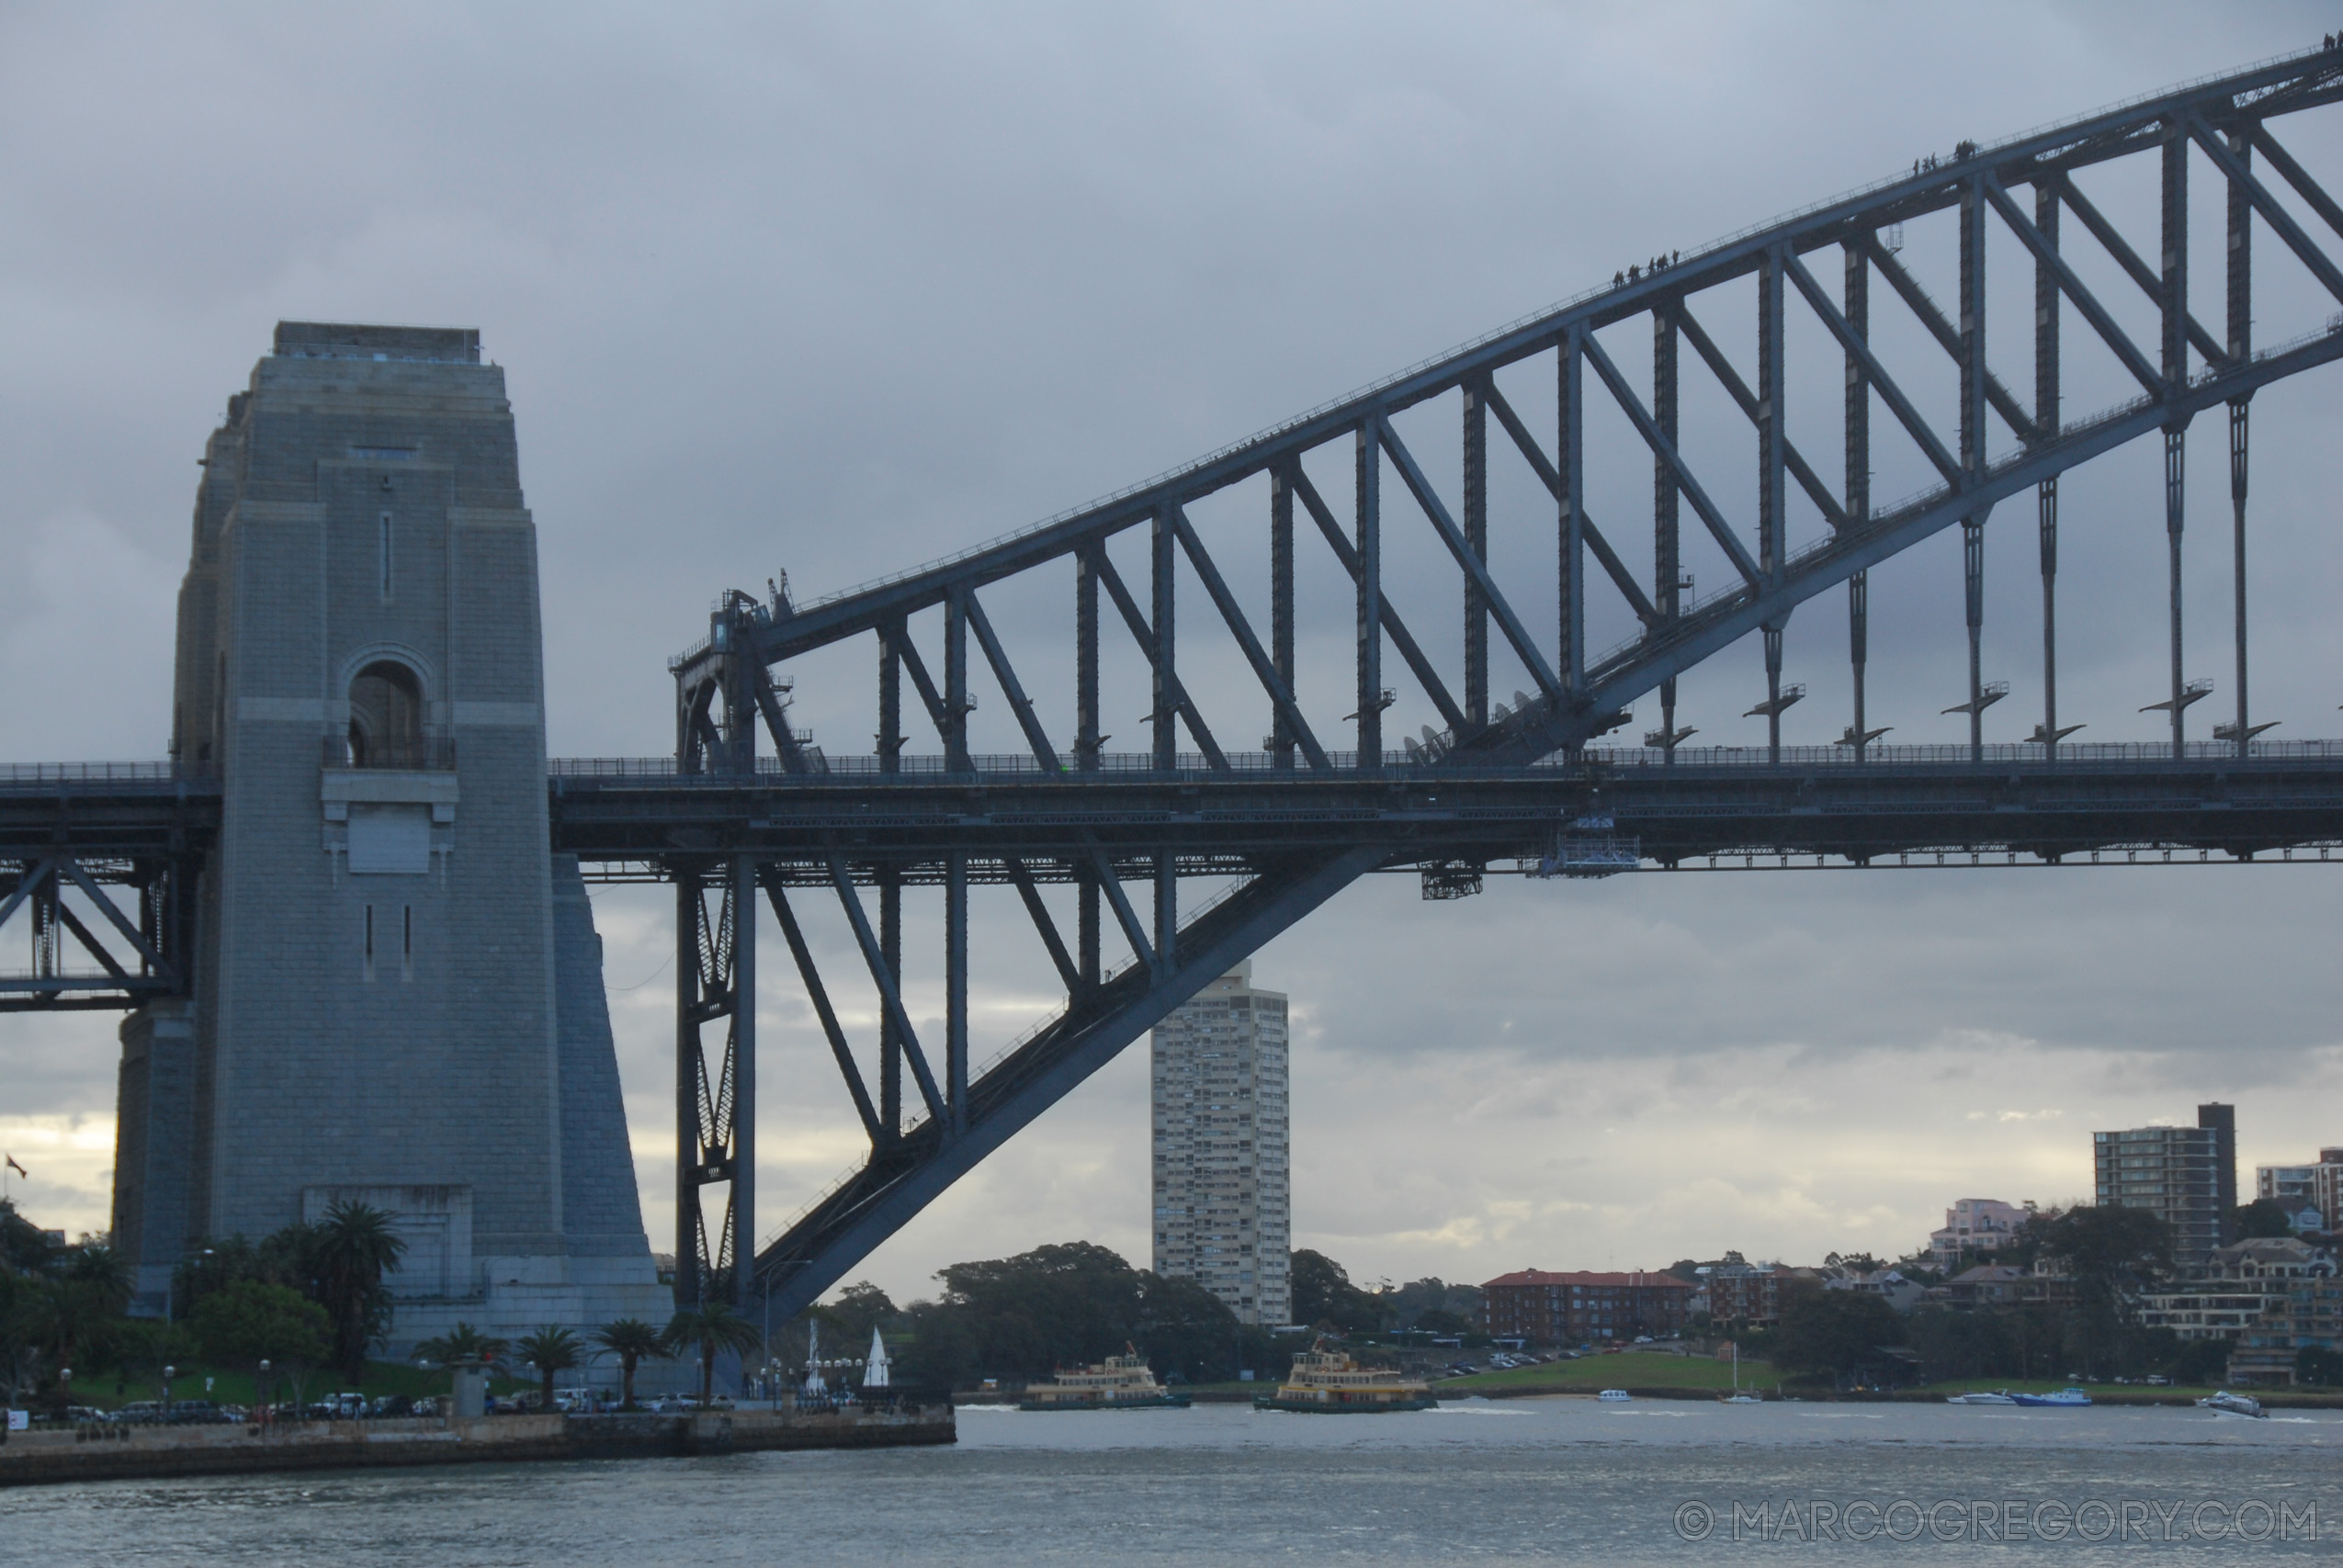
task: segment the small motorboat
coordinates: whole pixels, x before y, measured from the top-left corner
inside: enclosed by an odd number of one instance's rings
[[[2258,1401],[2251,1397],[2224,1390],[2209,1397],[2196,1400],[2197,1406],[2213,1411],[2218,1416],[2267,1419],[2269,1415]]]
[[[1947,1403],[1958,1404],[1981,1405],[2013,1405],[2020,1403],[2020,1399],[2004,1390],[1993,1392],[1975,1392],[1947,1396]]]
[[[1632,1397],[1624,1389],[1607,1389],[1601,1391],[1598,1397],[1600,1402],[1613,1404],[1621,1404],[1629,1403]]]
[[[1721,1398],[1720,1403],[1740,1405],[1763,1404],[1763,1400],[1758,1396],[1747,1393],[1733,1393]]]
[[[2026,1407],[2088,1407],[2092,1402],[2085,1388],[2071,1386],[2048,1393],[2016,1393],[2009,1396],[2012,1403]]]

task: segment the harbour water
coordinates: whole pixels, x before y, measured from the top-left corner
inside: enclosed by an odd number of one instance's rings
[[[1703,1562],[1788,1554],[1972,1556],[2095,1563],[2178,1552],[2175,1562],[2324,1552],[2343,1542],[2343,1412],[2305,1412],[2251,1422],[2190,1409],[2042,1410],[1785,1403],[1753,1406],[1652,1401],[1609,1408],[1582,1398],[1458,1404],[1415,1414],[1339,1416],[1262,1414],[1240,1406],[1075,1413],[965,1408],[956,1448],[89,1484],[0,1492],[0,1562],[52,1564],[286,1563],[482,1565],[1033,1563],[1398,1563],[1560,1561]]]

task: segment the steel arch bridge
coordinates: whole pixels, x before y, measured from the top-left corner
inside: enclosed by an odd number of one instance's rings
[[[2324,859],[2343,842],[2343,741],[2274,742],[2249,707],[2245,561],[2250,399],[2261,388],[2343,356],[2343,209],[2285,150],[2272,126],[2343,98],[2343,52],[2327,46],[1949,156],[1699,251],[1639,262],[1600,288],[1161,477],[955,558],[816,602],[727,592],[703,641],[677,658],[673,760],[553,762],[548,783],[554,844],[616,879],[672,883],[677,905],[678,1299],[730,1293],[790,1313],[809,1303],[962,1175],[1210,980],[1370,871],[1417,870],[1428,898],[1466,896],[1492,870],[1572,876],[1707,864]],[[218,815],[217,785],[167,768],[150,777],[65,770],[0,779],[0,921],[31,911],[35,971],[0,980],[0,1007],[124,1006],[185,987],[186,886]],[[2146,436],[2162,441],[2169,583],[2168,741],[2080,745],[2056,707],[2058,479],[2067,469]],[[760,1236],[753,1188],[759,904],[769,909],[868,1145],[867,1156],[800,1213]],[[1968,653],[1965,747],[1882,746],[1864,706],[1869,569],[1957,525],[1962,533]],[[2187,713],[2212,687],[2183,673],[2183,457],[2195,414],[2225,408],[2235,557],[2233,715],[2191,741]],[[2032,492],[2040,547],[2043,712],[2030,741],[1987,745],[1982,716],[2007,690],[1983,678],[1984,529],[1996,504]],[[970,889],[1015,890],[1067,1002],[990,1063],[970,1066]],[[1853,711],[1839,746],[1784,747],[1783,629],[1798,605],[1846,586]],[[1677,679],[1755,633],[1763,655],[1763,750],[1692,749],[1677,713]],[[793,726],[787,666],[852,644],[869,660],[873,752],[833,756]],[[1297,535],[1316,534],[1355,615],[1336,719],[1297,634]],[[986,604],[1071,588],[1070,704],[1037,700]],[[1588,513],[1590,409],[1623,417],[1651,480],[1650,536]],[[1462,627],[1413,631],[1386,592],[1402,529],[1428,533],[1452,572]],[[1836,453],[1792,440],[1793,333],[1821,332],[1842,390]],[[1192,514],[1236,497],[1266,536],[1266,634]],[[1492,564],[1492,475],[1534,488],[1554,575],[1521,580]],[[905,999],[922,970],[905,951],[906,889],[941,892],[943,1039],[922,1039]],[[1757,465],[1733,481],[1695,463],[1683,394],[1702,379],[1755,437]],[[1224,743],[1230,694],[1205,686],[1178,612],[1202,592],[1206,636],[1253,680],[1237,694],[1268,728],[1258,750]],[[879,1017],[872,1039],[851,1038],[806,922],[833,903]],[[2217,336],[2190,277],[2190,179],[2225,197]],[[2127,164],[2155,190],[2155,235],[2127,235],[2084,189]],[[1458,481],[1443,491],[1401,432],[1443,406],[1457,417]],[[2256,345],[2256,280],[2318,301],[2296,336]],[[1903,231],[1950,227],[1952,299],[1932,297]],[[1885,506],[1873,499],[1874,429],[1930,483]],[[1024,750],[996,756],[971,748],[979,688],[998,694]],[[1551,426],[1533,430],[1499,378],[1551,377]],[[1991,235],[2023,256],[2021,307],[1986,288]],[[1109,752],[1104,715],[1144,706],[1149,750]],[[1443,722],[1410,739],[1385,731],[1400,684]],[[2123,400],[2073,418],[2061,389],[2113,375]],[[1738,362],[1707,324],[1754,306],[1755,352]],[[1656,691],[1660,720],[1637,748],[1604,742]],[[1696,553],[1731,574],[1723,590],[1695,598],[1685,568]],[[1995,372],[1988,340],[2033,370],[2024,400]],[[1636,635],[1590,652],[1589,626],[1624,613]],[[1927,377],[1958,381],[1950,419],[1930,419]],[[116,908],[107,886],[137,889],[136,914]],[[1199,878],[1225,885],[1201,904],[1181,897]],[[68,938],[105,971],[70,970]],[[1071,933],[1050,909],[1071,887]]]
[[[945,1187],[1201,987],[1368,871],[1419,866],[1430,897],[1469,892],[1495,860],[1579,874],[1737,847],[1873,858],[1945,844],[2054,859],[2124,842],[2247,854],[2323,840],[2343,821],[2343,751],[2255,743],[2240,573],[2234,716],[2208,747],[2187,742],[2186,713],[2208,687],[2183,676],[2181,551],[2184,434],[2197,412],[2226,407],[2237,548],[2244,551],[2249,399],[2259,388],[2343,356],[2342,316],[2268,347],[2252,342],[2256,230],[2343,307],[2342,212],[2275,139],[2271,122],[2343,96],[2343,55],[2326,47],[1993,145],[1975,146],[1698,253],[1638,263],[1599,289],[1140,486],[963,555],[812,604],[728,594],[705,641],[678,658],[675,776],[559,778],[559,832],[583,846],[632,830],[678,890],[679,1292],[727,1276],[787,1312],[808,1303]],[[2115,756],[2066,740],[2055,703],[2054,580],[2059,475],[2145,436],[2164,442],[2171,578],[2170,743]],[[866,1162],[750,1254],[755,902],[769,905],[871,1145]],[[1945,759],[1881,751],[1863,708],[1866,569],[1956,525],[1965,542],[1970,746]],[[1983,527],[1996,503],[2032,491],[2039,513],[2044,618],[2044,711],[2032,744],[1987,749],[1982,732]],[[969,886],[1013,884],[1067,991],[1066,1008],[981,1073],[968,1065]],[[1854,706],[1846,741],[1828,761],[1783,752],[1783,628],[1796,606],[1843,583],[1850,590]],[[1073,733],[1050,734],[982,601],[996,583],[1070,566],[1074,605]],[[1764,648],[1766,763],[1737,768],[1681,746],[1676,677],[1755,632]],[[1356,627],[1342,731],[1303,710],[1296,635],[1296,525],[1320,536],[1352,587]],[[776,665],[859,637],[872,643],[876,755],[828,758],[792,727]],[[1558,640],[1534,638],[1522,604],[1545,584],[1500,580],[1489,565],[1489,472],[1510,449],[1552,498]],[[1651,575],[1639,577],[1587,509],[1587,407],[1604,399],[1626,415],[1652,462]],[[1241,654],[1269,728],[1259,752],[1226,745],[1181,671],[1178,609],[1195,588]],[[1385,597],[1384,539],[1396,527],[1430,528],[1453,565],[1463,607],[1462,669],[1443,669]],[[1788,431],[1790,312],[1809,312],[1844,358],[1839,484]],[[1254,625],[1188,513],[1207,496],[1267,477],[1268,627]],[[836,898],[881,1001],[873,1085],[830,999],[796,906]],[[1685,348],[1755,427],[1754,496],[1693,467],[1678,437]],[[2032,396],[2014,395],[1987,357],[1986,235],[1999,227],[2032,258],[2030,298]],[[905,1007],[904,886],[942,887],[945,1039],[922,1041]],[[1907,367],[1885,363],[1871,331],[1875,280],[1958,371],[1957,417],[1932,423]],[[1120,622],[1143,655],[1151,748],[1141,757],[1105,751],[1100,645]],[[2188,267],[2191,173],[2227,194],[2219,334],[2200,321]],[[2161,231],[2134,244],[2084,195],[2077,175],[2127,159],[2155,165]],[[2061,407],[2067,313],[2137,387],[2127,401],[2077,420]],[[1444,398],[1461,408],[1461,487],[1443,494],[1394,424],[1401,412]],[[1957,299],[1939,305],[1899,252],[1902,224],[1955,212]],[[1870,494],[1874,419],[1893,426],[1934,469],[1933,488],[1883,509]],[[2154,312],[2155,340],[2134,338],[2076,268],[2076,239],[2096,246]],[[1026,751],[1005,759],[969,750],[978,661],[1014,718]],[[1756,361],[1737,367],[1701,320],[1732,286],[1755,287]],[[1497,373],[1536,361],[1552,367],[1556,427],[1534,432],[1500,389]],[[1412,681],[1445,723],[1393,750],[1383,722],[1395,679]],[[1732,564],[1722,592],[1687,596],[1681,532],[1689,520]],[[1639,631],[1608,653],[1588,649],[1589,595],[1623,600]],[[1640,753],[1589,749],[1657,687],[1661,718]],[[1534,689],[1492,702],[1490,629]],[[1045,880],[1076,885],[1077,929],[1067,941],[1037,890]],[[1788,517],[1794,490],[1828,522],[1821,538],[1793,549]],[[1220,874],[1235,886],[1204,908],[1182,908],[1183,878]],[[1329,503],[1309,467],[1347,457],[1350,494]],[[1126,580],[1108,542],[1143,534],[1144,571]],[[916,728],[933,728],[940,757],[907,752],[905,677]],[[1619,363],[1649,333],[1647,397]],[[2271,174],[2330,231],[2315,237],[2268,183]],[[941,609],[941,647],[922,652],[911,617]],[[702,1195],[729,1182],[730,1217],[710,1233]],[[1103,965],[1110,927],[1132,955],[1120,970]]]

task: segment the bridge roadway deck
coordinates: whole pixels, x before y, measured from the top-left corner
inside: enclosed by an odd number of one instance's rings
[[[1761,750],[1684,750],[1670,765],[1657,751],[1590,750],[1579,761],[1491,769],[1398,761],[1379,772],[1244,767],[1160,773],[1136,766],[1046,774],[1032,759],[978,758],[976,772],[954,775],[922,757],[885,776],[866,758],[813,775],[677,776],[667,763],[559,761],[550,782],[554,842],[617,877],[646,876],[680,855],[750,853],[818,876],[832,853],[855,865],[891,862],[916,882],[949,853],[1024,857],[1034,876],[1067,875],[1075,858],[1099,849],[1137,875],[1145,856],[1171,847],[1187,872],[1233,872],[1295,852],[1375,842],[1388,846],[1391,867],[1439,861],[1536,859],[1581,819],[1608,818],[1618,840],[1634,839],[1643,861],[1668,864],[1722,852],[1832,856],[1862,862],[1923,850],[2012,851],[2045,860],[2119,846],[2206,850],[2238,857],[2343,839],[2343,742],[2257,748],[2246,760],[2208,746],[2175,763],[2167,746],[2068,748],[2052,763],[2034,747],[1993,748],[1980,765],[1962,748],[1880,748],[1861,765],[1844,750],[1788,752],[1775,764]]]
[[[887,862],[916,882],[953,852],[978,857],[980,878],[1017,855],[1036,877],[1068,876],[1074,860],[1100,851],[1138,874],[1145,858],[1169,847],[1191,873],[1235,872],[1297,851],[1386,844],[1391,867],[1444,860],[1534,859],[1581,818],[1607,817],[1647,863],[1670,864],[1716,854],[1824,855],[1864,862],[1921,851],[2012,852],[2040,860],[2129,846],[2208,851],[2239,858],[2343,840],[2343,741],[2257,743],[2242,760],[2225,744],[2196,744],[2177,762],[2164,745],[2065,747],[2054,762],[2036,745],[1990,748],[1979,764],[1962,747],[1877,747],[1860,763],[1845,748],[1787,749],[1777,764],[1760,750],[1681,749],[1671,764],[1654,750],[1590,748],[1579,760],[1499,769],[1396,758],[1382,771],[1273,769],[1266,756],[1232,757],[1232,770],[1151,771],[1143,758],[1104,757],[1098,772],[1046,773],[1032,757],[976,757],[972,772],[947,773],[936,757],[908,757],[889,775],[870,758],[828,759],[823,773],[679,775],[666,759],[559,759],[548,766],[552,846],[591,863],[606,880],[656,879],[670,862],[748,852],[818,878],[833,853],[858,870]],[[70,853],[98,875],[204,849],[221,819],[217,782],[163,763],[51,765],[0,769],[0,862]]]

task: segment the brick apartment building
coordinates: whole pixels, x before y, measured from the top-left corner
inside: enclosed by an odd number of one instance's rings
[[[1482,1284],[1482,1327],[1493,1337],[1517,1337],[1539,1344],[1564,1345],[1670,1335],[1684,1328],[1692,1285],[1670,1274],[1644,1272],[1551,1272],[1527,1269],[1502,1276]]]

